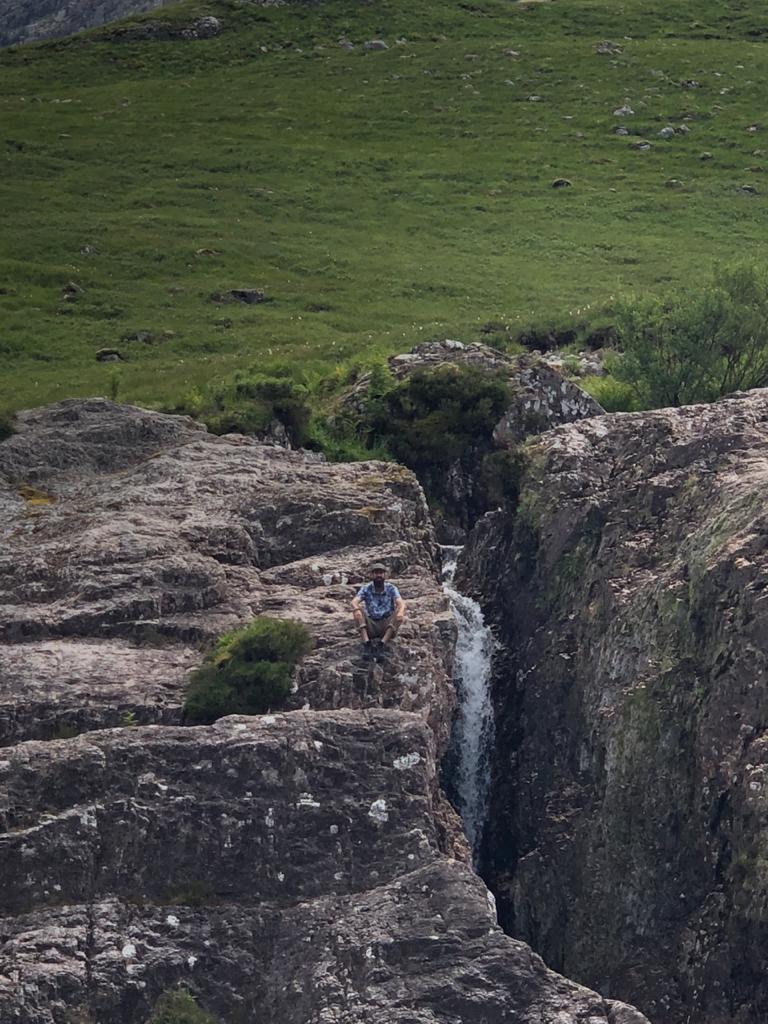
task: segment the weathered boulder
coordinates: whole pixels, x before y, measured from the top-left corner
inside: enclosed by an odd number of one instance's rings
[[[491,897],[469,867],[467,846],[437,781],[454,707],[450,672],[455,628],[437,579],[432,532],[422,492],[412,475],[391,464],[335,465],[238,436],[212,437],[188,421],[100,401],[70,402],[19,416],[19,432],[0,446],[1,719],[6,721],[0,769],[0,1020],[14,1024],[144,1024],[159,994],[181,984],[222,1021],[454,1024],[464,1020],[646,1024],[645,1019],[550,972],[528,947],[502,934]],[[303,619],[316,643],[296,675],[293,712],[224,719],[209,727],[178,726],[186,671],[202,658],[200,642],[261,612]],[[386,665],[364,666],[350,629],[348,600],[371,560],[386,559],[412,610]]]
[[[531,443],[516,514],[492,513],[479,525],[464,570],[467,584],[482,592],[503,646],[494,683],[498,740],[484,874],[499,899],[500,918],[511,933],[530,942],[551,966],[610,995],[630,1001],[663,1024],[757,1024],[768,1016],[768,986],[764,970],[768,908],[768,744],[764,738],[768,703],[768,523],[764,495],[768,449],[768,391],[756,391],[707,406],[595,418],[555,429]]]

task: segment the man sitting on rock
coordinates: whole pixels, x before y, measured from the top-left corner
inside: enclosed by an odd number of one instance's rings
[[[386,567],[378,562],[371,567],[372,581],[360,588],[352,603],[354,618],[360,632],[366,657],[371,657],[375,655],[374,644],[383,655],[387,646],[396,635],[405,617],[406,605],[395,585],[385,581]]]

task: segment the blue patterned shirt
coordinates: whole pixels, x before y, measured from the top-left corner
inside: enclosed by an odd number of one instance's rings
[[[395,603],[400,597],[399,589],[391,583],[385,582],[382,591],[376,592],[373,582],[369,582],[358,590],[357,597],[364,604],[366,613],[371,620],[379,620],[391,616],[395,609]]]

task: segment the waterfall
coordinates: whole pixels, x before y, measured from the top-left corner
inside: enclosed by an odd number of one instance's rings
[[[478,603],[455,589],[453,583],[460,547],[443,546],[443,588],[450,601],[458,629],[454,671],[454,680],[458,697],[458,711],[451,739],[450,759],[455,767],[452,786],[475,863],[478,857],[487,814],[490,786],[490,754],[494,728],[490,687],[493,639]]]

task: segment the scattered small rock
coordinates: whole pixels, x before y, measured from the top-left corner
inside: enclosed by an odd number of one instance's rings
[[[604,40],[595,44],[595,52],[599,55],[617,55],[623,53],[623,47],[615,42],[608,40]]]
[[[83,288],[75,282],[70,280],[65,285],[62,290],[62,300],[69,301],[75,299],[83,293]]]
[[[651,149],[651,145],[649,142],[641,140],[641,141],[631,143],[630,148],[640,151],[647,151]]]
[[[684,183],[678,179],[673,178],[669,179],[665,182],[665,187],[669,188],[674,189],[682,187]]]
[[[355,50],[355,44],[348,39],[343,37],[338,40],[338,44],[341,49],[349,52]]]
[[[538,102],[542,101],[543,97],[539,95],[530,95],[526,98],[530,102]]]
[[[689,126],[684,123],[676,128],[676,132],[682,134],[689,134],[691,130]]]
[[[363,49],[368,52],[383,51],[390,49],[388,45],[384,40],[378,39],[374,39],[364,42]]]
[[[92,244],[87,243],[79,248],[80,254],[85,255],[94,255],[98,254],[98,249]]]
[[[738,191],[743,194],[753,195],[757,195],[758,191],[756,187],[750,184],[745,184],[739,187]]]
[[[221,23],[218,18],[211,16],[199,17],[189,28],[183,30],[181,34],[182,38],[187,39],[203,39],[215,37],[221,32]]]
[[[624,126],[617,126],[614,130],[614,134],[618,136],[628,136],[630,133],[628,129]]]
[[[150,345],[155,343],[156,339],[155,335],[149,331],[140,330],[122,335],[121,340],[125,342],[137,342]]]
[[[104,348],[97,351],[95,357],[98,362],[110,362],[125,361],[121,353],[117,349]]]
[[[520,52],[513,49],[507,49],[503,51],[504,56],[508,57],[512,59],[517,59],[521,56]]]
[[[624,104],[624,105],[618,108],[613,111],[613,116],[617,117],[621,117],[634,115],[634,110],[628,104]]]
[[[710,151],[705,151],[700,154],[699,159],[705,161],[713,159],[713,155]]]
[[[755,124],[751,124],[747,129],[747,132],[751,134],[756,134],[760,129],[759,125]]]
[[[659,137],[666,140],[673,138],[675,134],[675,129],[672,125],[667,125],[661,129],[658,133]]]
[[[552,183],[551,187],[557,189],[572,187],[572,181],[564,177],[560,177],[555,179]]]
[[[687,79],[680,82],[680,87],[686,89],[696,89],[700,88],[700,84],[698,81],[691,79]]]

